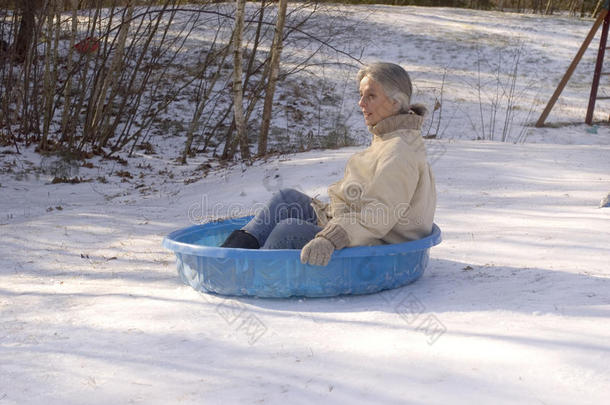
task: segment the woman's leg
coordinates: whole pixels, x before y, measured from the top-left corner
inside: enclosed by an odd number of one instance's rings
[[[298,218],[288,218],[280,221],[274,228],[261,248],[262,249],[300,249],[311,240],[313,239],[318,232],[322,230],[322,228],[316,225]]]
[[[297,218],[316,227],[317,221],[316,214],[310,204],[312,198],[295,189],[286,188],[281,190],[272,196],[268,202],[253,218],[249,223],[245,225],[242,229],[256,238],[260,246],[264,246],[268,238],[278,223],[288,218]]]

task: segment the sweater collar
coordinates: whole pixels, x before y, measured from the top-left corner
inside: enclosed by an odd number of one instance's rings
[[[423,123],[423,117],[412,112],[404,114],[400,114],[388,117],[379,122],[373,126],[368,127],[370,132],[379,137],[383,138],[387,134],[394,132],[398,130],[407,129],[420,130]]]

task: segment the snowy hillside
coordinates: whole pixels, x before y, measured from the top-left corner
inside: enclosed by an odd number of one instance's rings
[[[610,132],[606,126],[591,129],[581,124],[541,129],[521,126],[536,96],[545,102],[589,29],[591,21],[464,10],[370,6],[350,8],[354,19],[362,19],[367,59],[396,60],[411,71],[421,100],[432,102],[439,93],[445,71],[442,137],[425,141],[436,178],[439,199],[436,219],[445,240],[431,251],[431,263],[421,279],[412,285],[378,294],[320,299],[295,298],[284,300],[232,298],[199,293],[182,284],[176,274],[173,255],[161,247],[162,238],[175,229],[214,218],[244,214],[284,186],[326,198],[326,186],[341,177],[347,158],[364,146],[274,156],[249,166],[209,166],[202,156],[184,166],[176,165],[168,139],[155,138],[157,154],[140,153],[123,161],[92,158],[84,167],[39,157],[29,148],[19,155],[10,148],[0,149],[0,404],[312,404],[473,404],[601,404],[610,396],[610,208],[598,208],[599,201],[610,191]],[[510,49],[516,37],[526,44],[521,59],[523,80],[534,80],[521,97],[511,134],[527,143],[476,141],[481,133],[478,100],[477,52],[495,61],[499,49]],[[584,117],[594,51],[589,52],[548,122],[581,122]],[[58,171],[83,180],[76,184],[51,184]],[[483,94],[495,94],[494,68],[488,69]],[[355,109],[350,126],[364,134],[362,119]],[[435,334],[426,334],[425,323],[433,320],[438,326]],[[244,326],[247,319],[255,319],[260,327],[254,332]],[[419,312],[406,314],[404,307],[415,304]],[[356,91],[348,95],[355,104]],[[598,119],[605,114],[601,104]]]

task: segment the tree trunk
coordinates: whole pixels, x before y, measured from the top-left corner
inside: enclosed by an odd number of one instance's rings
[[[242,70],[242,40],[244,24],[245,8],[246,0],[237,0],[237,8],[236,13],[234,34],[233,39],[234,63],[233,80],[234,116],[242,160],[250,159],[249,149],[246,131],[247,130],[244,116],[243,105]]]
[[[113,134],[109,132],[107,126],[103,124],[107,122],[106,117],[110,114],[112,114],[114,98],[116,91],[115,87],[118,85],[118,80],[124,61],[124,56],[125,46],[134,10],[134,4],[133,0],[128,0],[126,6],[127,8],[124,13],[118,35],[117,45],[111,63],[109,70],[104,79],[101,92],[100,92],[92,122],[92,126],[99,131],[98,148],[104,147]],[[110,90],[110,96],[107,100],[107,94]]]
[[[198,96],[199,97],[194,114],[187,132],[187,138],[181,159],[181,164],[186,164],[188,155],[190,152],[195,132],[198,130],[200,118],[205,108],[209,97],[213,90],[216,83],[220,77],[222,72],[221,68],[224,64],[230,47],[227,46],[223,51],[220,63],[218,63],[218,67],[211,78],[205,79],[205,73],[212,62],[210,55],[213,53],[213,47],[209,51],[204,64],[204,68],[201,73],[201,79]],[[208,83],[204,86],[204,82]]]
[[[248,86],[249,80],[254,72],[253,67],[256,58],[256,54],[259,44],[261,31],[264,19],[264,13],[266,0],[262,0],[258,23],[253,46],[244,80],[243,87],[246,90]],[[235,121],[233,118],[225,137],[225,143],[221,157],[222,160],[228,160],[233,158],[235,147],[235,142],[232,138],[232,134],[235,129]],[[258,94],[262,93],[261,84],[267,76],[266,71],[262,75],[262,79],[258,82],[254,88],[250,90],[250,99],[254,98],[258,98]],[[257,100],[251,101],[245,113],[245,122],[248,122]],[[219,124],[223,122],[227,116],[226,114],[219,122]],[[264,63],[265,69],[268,67],[268,63]],[[229,109],[233,110],[233,104],[231,104]]]
[[[73,59],[74,47],[78,33],[78,22],[77,7],[78,5],[77,0],[71,0],[72,12],[71,31],[66,70],[68,72],[68,76],[66,79],[66,84],[64,90],[64,106],[62,114],[62,123],[61,127],[62,133],[62,141],[65,141],[69,139],[69,144],[71,147],[73,143],[72,141],[74,132],[75,124],[74,122],[70,122],[70,106],[72,102],[72,93]]]
[[[267,144],[272,108],[273,99],[278,75],[280,58],[283,45],[283,29],[285,24],[285,20],[287,7],[287,0],[279,0],[278,11],[273,42],[271,50],[271,56],[268,83],[264,103],[261,130],[258,141],[258,156],[265,156],[267,149]]]
[[[35,23],[35,14],[38,7],[39,0],[23,0],[21,7],[21,18],[18,33],[14,45],[16,62],[22,63],[25,61],[31,45],[34,33]]]
[[[43,131],[41,139],[39,143],[39,150],[46,150],[48,147],[48,137],[54,109],[53,107],[55,96],[55,86],[57,79],[58,44],[60,32],[60,14],[56,10],[57,3],[50,3],[47,18],[47,39],[45,47],[45,67],[43,79],[44,83],[43,90],[44,94],[43,98],[44,100]],[[55,19],[57,19],[57,25],[55,25]]]
[[[601,7],[604,0],[598,0],[598,1],[595,7],[591,16],[594,17],[596,17],[600,8]]]

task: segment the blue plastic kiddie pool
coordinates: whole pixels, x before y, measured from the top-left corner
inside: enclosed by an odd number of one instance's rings
[[[430,235],[420,240],[390,245],[350,247],[335,251],[327,267],[300,263],[300,249],[270,250],[256,250],[219,247],[233,230],[238,229],[248,223],[252,216],[197,225],[175,231],[164,238],[162,245],[176,254],[178,272],[184,283],[200,291],[237,296],[278,297],[303,296],[308,297],[327,297],[345,294],[365,294],[398,287],[415,281],[422,275],[429,261],[429,249],[441,242],[441,231],[435,224]]]

